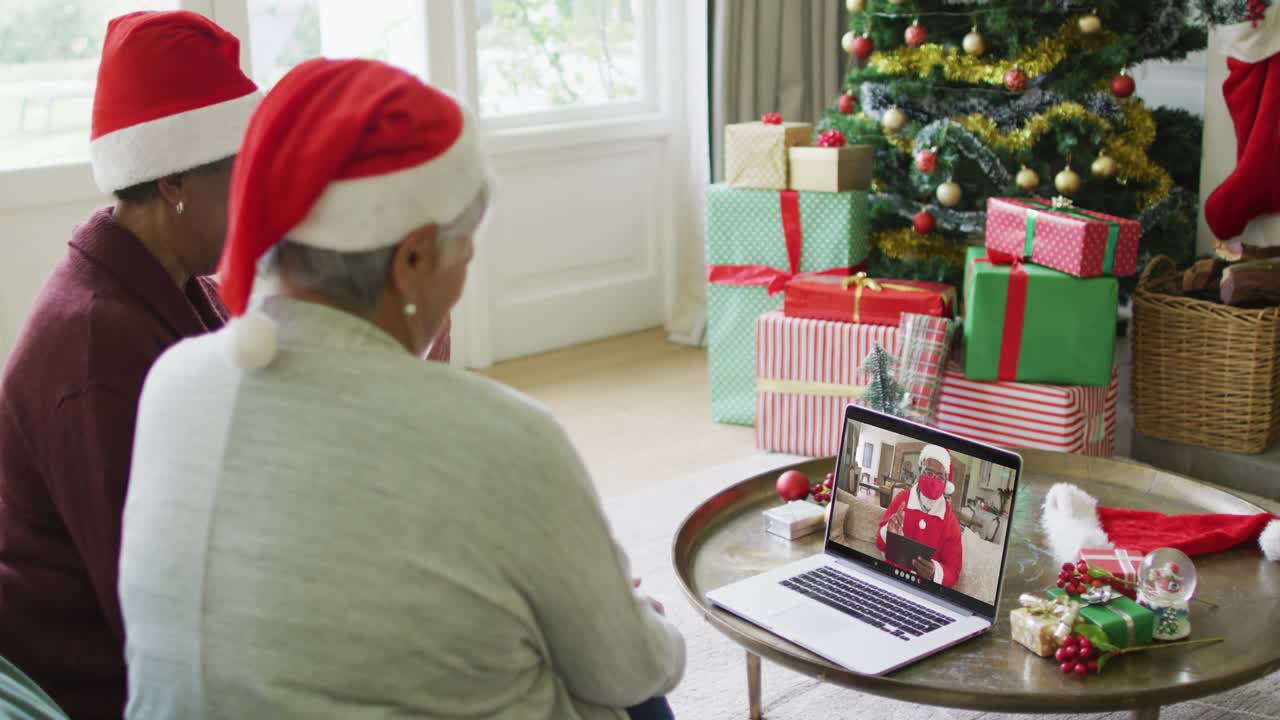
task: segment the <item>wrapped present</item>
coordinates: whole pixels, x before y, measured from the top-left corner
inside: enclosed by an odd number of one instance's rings
[[[967,253],[964,298],[965,377],[977,380],[1017,381],[1105,387],[1111,381],[1115,346],[1115,326],[1118,303],[1118,280],[1110,276],[1082,279],[1049,268],[1022,263],[1020,259],[972,246]]]
[[[1135,274],[1142,226],[1136,221],[1072,207],[1070,201],[992,197],[988,199],[985,242],[988,249],[1084,278],[1106,275],[1121,277]]]
[[[789,187],[794,190],[829,192],[838,192],[869,189],[872,177],[874,153],[870,145],[853,145],[840,147],[812,147],[796,146],[788,148],[789,170]]]
[[[882,280],[867,278],[863,272],[849,277],[818,277],[794,279],[787,283],[785,290],[784,314],[793,317],[871,324],[898,325],[902,313],[942,316],[951,316],[956,292],[952,286],[942,283],[899,280]]]
[[[1034,593],[1024,593],[1019,599],[1021,607],[1010,612],[1011,638],[1041,657],[1048,657],[1054,654],[1064,638],[1069,634],[1078,616],[1080,604],[1062,596],[1047,599]]]
[[[763,122],[726,124],[724,139],[725,165],[725,180],[733,187],[780,190],[788,189],[789,147],[810,145],[814,125],[809,123],[785,122],[774,124]]]
[[[779,312],[770,312],[759,317],[756,323],[758,377],[756,391],[756,446],[766,450],[818,457],[834,455],[838,451],[844,407],[859,397],[869,379],[857,368],[877,344],[892,352],[898,351],[898,330],[890,326],[831,322],[787,317]]]
[[[946,367],[955,324],[950,318],[908,313],[903,313],[899,325],[900,351],[898,361],[899,383],[904,393],[902,415],[907,418],[925,424],[931,423]]]
[[[1152,644],[1155,621],[1155,615],[1151,610],[1124,596],[1120,596],[1104,604],[1086,605],[1080,609],[1080,618],[1086,622],[1101,627],[1113,644],[1121,648],[1144,646]],[[1066,595],[1062,589],[1054,588],[1047,592],[1052,597],[1057,598]]]
[[[1023,447],[1101,457],[1112,457],[1115,448],[1118,388],[1118,374],[1114,364],[1110,384],[1105,387],[1066,386],[1010,382],[980,382],[966,379],[958,362],[952,362],[943,377],[933,424],[937,428],[982,442],[1010,448]]]
[[[1106,571],[1119,579],[1111,584],[1117,591],[1133,599],[1137,599],[1138,570],[1145,555],[1135,551],[1119,548],[1100,548],[1098,549],[1081,549],[1079,560]]]
[[[713,420],[751,426],[755,417],[755,320],[763,313],[780,308],[784,299],[779,291],[795,274],[825,272],[847,277],[865,258],[870,247],[866,192],[836,193],[748,190],[717,184],[707,188],[706,256],[708,265],[707,312],[708,359]]]
[[[825,527],[825,522],[828,512],[822,505],[805,500],[795,500],[784,505],[770,508],[763,512],[765,531],[787,539],[794,539],[817,532]]]

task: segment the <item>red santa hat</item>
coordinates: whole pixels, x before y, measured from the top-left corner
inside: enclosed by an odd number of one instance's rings
[[[921,492],[931,499],[935,499],[943,494],[950,495],[956,490],[953,481],[953,468],[951,455],[949,451],[937,445],[926,445],[921,451],[917,463],[922,464],[927,460],[935,460],[942,465],[946,473],[946,482],[944,488],[939,482],[937,490],[941,491],[929,494],[933,489],[932,484],[921,484]]]
[[[1055,560],[1059,562],[1074,562],[1082,549],[1118,547],[1145,554],[1158,548],[1171,547],[1193,556],[1223,551],[1256,539],[1269,560],[1280,561],[1280,519],[1269,513],[1247,515],[1225,514],[1202,514],[1168,515],[1154,512],[1097,506],[1096,499],[1072,483],[1057,483],[1047,493],[1042,512],[1042,525]]]
[[[261,98],[256,86],[239,68],[239,40],[202,15],[189,11],[134,12],[112,19],[107,26],[93,103],[90,154],[95,183],[104,192],[111,192],[236,155],[251,113]]]
[[[234,365],[248,369],[266,366],[276,354],[274,325],[259,313],[245,315],[259,259],[280,240],[341,252],[366,251],[393,246],[411,231],[430,224],[446,225],[468,211],[487,184],[487,169],[477,136],[476,121],[458,101],[402,70],[377,61],[312,59],[294,68],[275,87],[254,113],[233,172],[229,201],[229,227],[219,270],[221,296],[234,318],[224,330],[228,353]]]

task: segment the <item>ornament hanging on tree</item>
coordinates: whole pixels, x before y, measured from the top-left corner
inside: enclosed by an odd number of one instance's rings
[[[947,181],[939,185],[935,193],[937,199],[943,206],[950,207],[955,207],[960,203],[962,196],[962,191],[961,186],[949,178]]]
[[[907,122],[907,118],[904,112],[896,107],[892,107],[884,113],[882,120],[882,124],[886,130],[892,133],[896,133],[903,129]]]
[[[844,93],[838,98],[837,102],[838,110],[843,114],[847,115],[851,114],[855,111],[857,106],[854,97],[849,93]]]
[[[1136,89],[1136,84],[1132,77],[1127,74],[1127,70],[1122,69],[1118,75],[1111,80],[1111,90],[1114,95],[1119,98],[1127,98],[1133,95]]]
[[[861,60],[869,58],[874,53],[874,43],[867,34],[853,38],[850,44],[850,53],[855,57]]]
[[[969,33],[965,35],[962,41],[962,46],[967,55],[977,57],[982,55],[985,51],[985,40],[975,24]]]
[[[841,43],[842,50],[848,54],[853,55],[853,46],[857,37],[853,31],[848,31],[842,36]]]
[[[904,33],[904,39],[907,45],[914,47],[919,47],[927,42],[927,30],[919,24],[919,20],[915,19],[911,25],[907,27]]]
[[[1081,183],[1081,178],[1068,164],[1063,170],[1056,174],[1054,181],[1054,185],[1058,192],[1064,195],[1069,195],[1073,194],[1079,190]]]
[[[1020,67],[1015,66],[1005,73],[1003,82],[1007,89],[1014,92],[1023,92],[1026,88],[1028,79],[1026,73]]]
[[[846,0],[846,7],[849,13],[856,13],[864,11],[866,6],[866,0]]]
[[[1110,178],[1115,175],[1117,168],[1116,161],[1104,153],[1098,156],[1091,164],[1091,172],[1094,176],[1102,178]]]
[[[1039,175],[1033,170],[1023,165],[1015,177],[1016,183],[1022,190],[1033,191],[1039,187],[1040,181]]]
[[[921,210],[913,216],[913,228],[915,232],[922,235],[926,235],[933,232],[936,227],[936,221],[933,215],[927,210]]]
[[[916,167],[921,173],[930,174],[936,170],[937,164],[937,147],[920,150],[915,156],[914,162]]]
[[[1091,13],[1082,16],[1078,19],[1077,24],[1080,31],[1085,34],[1095,34],[1101,29],[1102,23],[1099,17],[1095,13]]]

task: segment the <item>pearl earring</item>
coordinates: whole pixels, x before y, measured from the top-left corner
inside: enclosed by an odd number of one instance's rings
[[[176,204],[175,209],[176,213],[179,215],[183,214],[184,210],[184,204],[181,200]]]
[[[408,316],[412,316],[416,314],[418,309],[414,303],[407,303],[403,309],[404,313]]]

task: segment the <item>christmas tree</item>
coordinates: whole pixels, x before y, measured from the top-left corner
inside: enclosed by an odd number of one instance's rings
[[[988,197],[1069,197],[1077,207],[1139,220],[1143,229],[1139,267],[1156,254],[1170,254],[1177,262],[1189,262],[1194,252],[1201,139],[1201,120],[1181,110],[1147,107],[1134,94],[1135,82],[1125,69],[1151,59],[1177,59],[1206,46],[1206,29],[1189,23],[1188,0],[1139,2],[1112,0],[847,0],[850,29],[842,41],[851,61],[845,87],[824,114],[819,130],[840,129],[851,143],[869,143],[875,150],[875,181],[872,188],[873,251],[869,261],[869,275],[960,282],[965,245],[982,243]]]
[[[896,358],[877,343],[859,368],[868,378],[868,384],[860,399],[866,406],[883,413],[900,416],[903,397],[903,390],[897,379]]]

